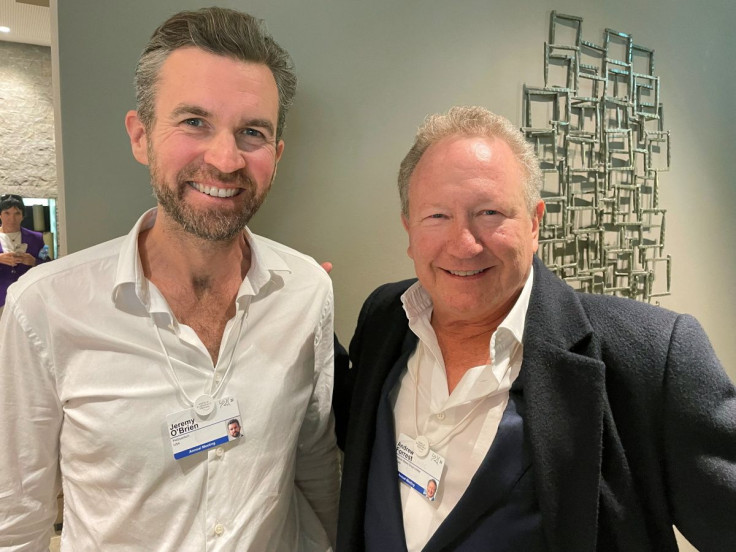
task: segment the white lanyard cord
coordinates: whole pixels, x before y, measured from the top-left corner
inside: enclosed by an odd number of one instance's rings
[[[217,367],[215,366],[209,386],[210,395],[213,399],[217,395],[226,380],[231,369],[235,350],[242,336],[243,327],[248,315],[247,309],[241,316],[236,341],[232,349],[227,367],[223,376],[214,392],[211,391],[215,381],[217,371]],[[170,358],[162,340],[158,326],[151,316],[159,342],[167,362],[167,365],[179,391],[180,391],[191,407],[194,406],[195,401],[191,399],[184,389],[172,364]]]

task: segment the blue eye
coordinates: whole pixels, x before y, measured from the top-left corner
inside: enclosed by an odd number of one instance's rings
[[[246,128],[248,129],[243,130],[243,134],[250,137],[258,138],[262,138],[266,139],[263,133],[255,129],[251,128]]]
[[[203,123],[202,119],[196,118],[188,118],[183,121],[183,124],[193,127],[199,127],[203,126],[204,122]]]
[[[489,209],[487,210],[483,210],[481,213],[485,215],[494,215],[498,213],[496,210],[493,210]]]
[[[260,148],[267,144],[269,141],[264,133],[254,128],[246,128],[240,131],[238,139],[241,148],[246,149]]]

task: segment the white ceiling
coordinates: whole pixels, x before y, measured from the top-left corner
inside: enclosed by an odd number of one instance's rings
[[[50,11],[47,0],[0,0],[0,26],[10,27],[10,33],[0,32],[0,41],[5,41],[50,46],[51,42],[50,33]]]

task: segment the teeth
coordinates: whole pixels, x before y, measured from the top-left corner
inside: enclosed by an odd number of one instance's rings
[[[220,188],[213,186],[208,186],[199,184],[194,182],[190,182],[189,184],[200,192],[209,195],[213,197],[224,198],[232,197],[238,193],[238,188]]]
[[[450,273],[454,275],[461,276],[470,276],[478,274],[484,271],[481,268],[480,270],[468,271],[457,271],[449,270]]]

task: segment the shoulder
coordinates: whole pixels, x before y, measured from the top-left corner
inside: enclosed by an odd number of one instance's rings
[[[377,288],[370,294],[369,299],[381,302],[392,302],[398,300],[405,291],[415,283],[417,282],[417,278],[412,278],[396,282],[392,282],[383,284]]]
[[[706,372],[704,366],[706,362],[717,361],[707,336],[693,316],[678,313],[653,305],[625,298],[579,293],[579,300],[585,311],[593,329],[597,353],[612,373],[623,382],[628,382],[627,389],[638,387],[648,387],[652,393],[661,387],[668,371],[680,366],[687,366],[690,370]]]
[[[587,293],[575,290],[540,263],[535,263],[535,281],[530,302],[530,314],[534,320],[535,324],[543,328],[564,328],[567,334],[587,333],[590,329],[603,340],[624,342],[632,340],[637,341],[670,334],[678,314],[664,308],[632,299],[608,295]],[[571,329],[579,325],[577,333]]]
[[[65,281],[84,282],[86,277],[98,279],[106,270],[117,266],[119,251],[124,238],[120,237],[62,257],[50,262],[39,265],[22,276],[15,284],[12,292],[15,297],[19,299],[31,289],[42,295],[47,289],[58,293],[58,286]]]
[[[622,354],[632,356],[637,354],[641,357],[666,363],[670,368],[677,367],[692,373],[711,373],[713,367],[720,364],[708,336],[699,321],[690,314],[678,313],[661,307],[624,298],[610,297],[605,301],[600,298],[585,299],[589,306],[596,305],[589,311],[595,329],[602,335],[610,336],[607,343],[618,348]]]
[[[39,241],[43,241],[43,234],[40,232],[34,231],[24,227],[21,227],[21,233],[24,239],[24,240],[33,239]]]
[[[626,298],[584,293],[578,293],[578,297],[594,328],[602,333],[623,336],[629,338],[636,336],[645,336],[648,340],[658,335],[669,336],[672,331],[679,314],[661,307]]]
[[[368,297],[362,305],[357,322],[356,335],[369,328],[379,327],[384,329],[388,326],[402,327],[408,323],[401,300],[401,296],[409,287],[415,283],[417,279],[410,279],[402,281],[384,284],[375,289]]]
[[[369,309],[374,310],[391,310],[396,307],[401,305],[401,297],[406,290],[418,280],[415,278],[383,284],[374,290],[368,297],[364,303],[363,308],[365,310]]]
[[[331,279],[327,273],[313,258],[290,247],[265,237],[250,232],[249,237],[252,241],[260,262],[266,270],[292,274],[302,281],[307,281],[316,284],[331,287]]]

